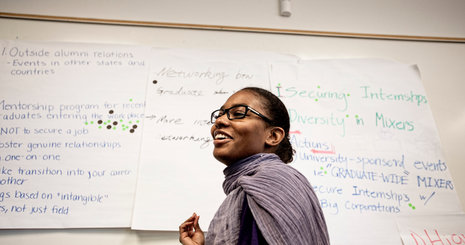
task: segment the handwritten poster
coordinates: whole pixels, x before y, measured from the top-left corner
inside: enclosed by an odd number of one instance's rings
[[[460,244],[465,244],[465,214],[452,214],[450,215],[434,215],[412,216],[402,216],[397,218],[397,222],[402,240],[404,245],[430,245],[439,244],[443,245]]]
[[[210,133],[210,116],[213,111],[221,107],[230,95],[241,88],[248,86],[256,86],[269,89],[269,66],[265,57],[270,58],[266,54],[242,55],[234,52],[228,53],[188,51],[157,50],[152,53],[151,68],[147,90],[145,118],[141,154],[141,158],[132,228],[141,229],[174,230],[184,220],[195,212],[201,215],[204,229],[208,228],[208,224],[225,196],[222,187],[224,165],[214,159],[212,137]],[[289,57],[276,55],[282,59],[294,59]]]
[[[108,45],[0,41],[0,48],[0,228],[52,228],[75,227],[126,227],[130,226],[137,172],[137,168],[143,119],[146,79],[148,67],[145,59],[151,48]]]
[[[425,93],[422,86],[418,69],[414,66],[383,60],[324,60],[302,61],[297,64],[273,64],[271,90],[284,101],[288,108],[291,121],[291,142],[297,151],[292,165],[306,175],[314,187],[329,224],[332,240],[340,239],[340,232],[357,220],[357,227],[362,228],[363,220],[370,216],[378,217],[378,224],[371,223],[365,230],[382,229],[388,222],[391,230],[395,227],[394,217],[401,214],[417,215],[427,213],[440,213],[461,212],[460,204],[445,160],[441,152],[440,143]],[[371,233],[363,244],[376,244],[389,238],[393,234],[388,232],[377,235]]]

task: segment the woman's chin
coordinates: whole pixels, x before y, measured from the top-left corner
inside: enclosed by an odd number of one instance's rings
[[[223,155],[219,154],[215,154],[215,153],[214,151],[213,155],[215,158],[217,160],[222,163],[226,165],[229,165],[229,163]]]

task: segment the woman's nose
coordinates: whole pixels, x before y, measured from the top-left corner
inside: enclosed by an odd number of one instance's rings
[[[230,121],[225,113],[224,115],[222,115],[215,120],[214,125],[214,126],[218,128],[220,127],[229,125]]]

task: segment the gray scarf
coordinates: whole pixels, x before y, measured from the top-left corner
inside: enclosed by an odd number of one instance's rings
[[[290,166],[285,164],[274,154],[256,154],[227,167],[224,171],[225,177],[223,188],[227,196],[215,215],[210,224],[206,239],[206,245],[219,244],[237,244],[239,236],[240,224],[240,217],[245,194],[254,218],[263,236],[269,244],[284,244],[295,245],[306,244],[325,245],[329,244],[329,238],[325,220],[318,200],[308,180],[300,173]]]

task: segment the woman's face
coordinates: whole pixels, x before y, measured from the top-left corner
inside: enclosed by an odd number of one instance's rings
[[[216,159],[225,164],[229,165],[237,161],[257,153],[265,152],[265,140],[267,136],[266,130],[267,126],[266,122],[259,116],[249,111],[245,118],[239,119],[229,120],[226,114],[223,115],[217,119],[211,129],[211,133],[214,140],[214,149],[213,154]],[[262,107],[260,98],[252,92],[246,90],[244,91],[240,91],[232,95],[221,108],[226,109],[236,105],[247,105],[269,118],[266,110]]]

